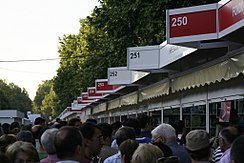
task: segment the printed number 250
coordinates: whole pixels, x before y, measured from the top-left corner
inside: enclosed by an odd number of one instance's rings
[[[183,26],[182,25],[184,26],[187,25],[188,21],[187,17],[185,16],[181,17],[173,18],[171,20],[171,27]]]
[[[140,53],[138,52],[131,52],[130,55],[130,59],[135,59],[140,58]]]

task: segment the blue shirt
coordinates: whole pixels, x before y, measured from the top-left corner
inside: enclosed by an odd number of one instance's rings
[[[111,156],[106,159],[105,159],[103,163],[121,163],[121,154],[119,151],[118,153]]]
[[[170,143],[164,143],[169,146],[167,147],[171,147],[170,148],[175,156],[179,157],[180,161],[180,163],[191,163],[191,159],[188,153],[183,146],[180,145],[176,142],[168,142]]]
[[[136,142],[139,144],[144,143],[144,144],[148,144],[151,143],[151,139],[147,137],[143,137],[139,138],[136,138]]]

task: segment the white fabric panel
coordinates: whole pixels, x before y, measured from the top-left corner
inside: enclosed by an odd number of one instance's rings
[[[180,93],[176,93],[174,94],[170,94],[170,96],[164,97],[163,100],[163,107],[166,108],[168,107],[169,108],[173,106],[180,106],[180,100],[181,96]]]
[[[111,101],[108,102],[108,110],[114,109],[120,107],[120,98],[116,98],[118,99],[115,99]]]
[[[121,106],[126,105],[138,104],[137,103],[138,99],[138,95],[137,91],[132,93],[121,97]]]
[[[222,82],[215,85],[210,85],[208,88],[209,92],[208,95],[208,99],[210,99],[210,102],[214,102],[223,101],[225,98],[226,100],[228,99],[230,100],[234,98],[235,99],[243,98],[244,94],[244,85],[243,83],[244,79],[243,75],[241,75],[236,78],[232,79],[228,81],[222,81]]]
[[[195,103],[199,101],[205,100],[206,102],[207,94],[207,87],[199,87],[201,88],[187,90],[182,92],[182,95],[181,104],[190,103]]]
[[[169,83],[167,82],[163,83],[158,83],[144,89],[139,92],[139,100],[141,103],[141,101],[156,97],[169,94]]]
[[[244,73],[244,54],[237,56],[229,59],[225,61],[207,68],[194,72],[188,74],[174,79],[172,81],[172,92],[174,92],[185,89],[190,88],[198,87],[202,85],[202,86],[206,84],[214,83],[217,81],[221,81],[222,79],[227,80],[236,77],[241,73]]]
[[[91,108],[89,108],[85,110],[85,116],[87,116],[91,115]]]
[[[106,102],[104,103],[102,103],[93,108],[93,114],[98,113],[105,111],[106,111]]]
[[[148,110],[154,110],[160,108],[164,107],[163,106],[163,102],[159,102],[157,103],[150,103],[148,106]]]
[[[81,117],[85,117],[85,111],[82,111],[81,113]]]

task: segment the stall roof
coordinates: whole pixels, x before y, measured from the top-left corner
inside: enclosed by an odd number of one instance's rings
[[[244,48],[240,48],[238,53],[233,53],[233,56],[226,59],[218,63],[208,67],[191,72],[175,78],[172,78],[171,84],[172,92],[178,91],[191,88],[202,86],[206,84],[214,83],[217,81],[221,81],[222,79],[227,80],[237,77],[240,74],[244,74]]]

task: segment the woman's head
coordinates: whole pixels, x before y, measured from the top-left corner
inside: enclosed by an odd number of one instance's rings
[[[8,147],[6,151],[6,155],[13,161],[11,162],[23,162],[25,160],[31,162],[37,162],[41,161],[39,159],[38,153],[36,149],[32,144],[27,142],[17,141]]]
[[[120,153],[121,151],[121,158],[122,162],[126,163],[130,163],[130,162],[132,158],[132,156],[134,152],[138,147],[140,145],[134,140],[128,139],[124,141],[120,144],[119,149]]]
[[[0,146],[1,152],[5,153],[7,147],[17,141],[16,136],[13,134],[5,134],[1,136],[0,139]]]
[[[132,163],[146,163],[150,162],[152,163],[156,163],[158,159],[164,156],[163,152],[156,146],[151,144],[140,144],[138,148],[135,151],[132,157]]]

